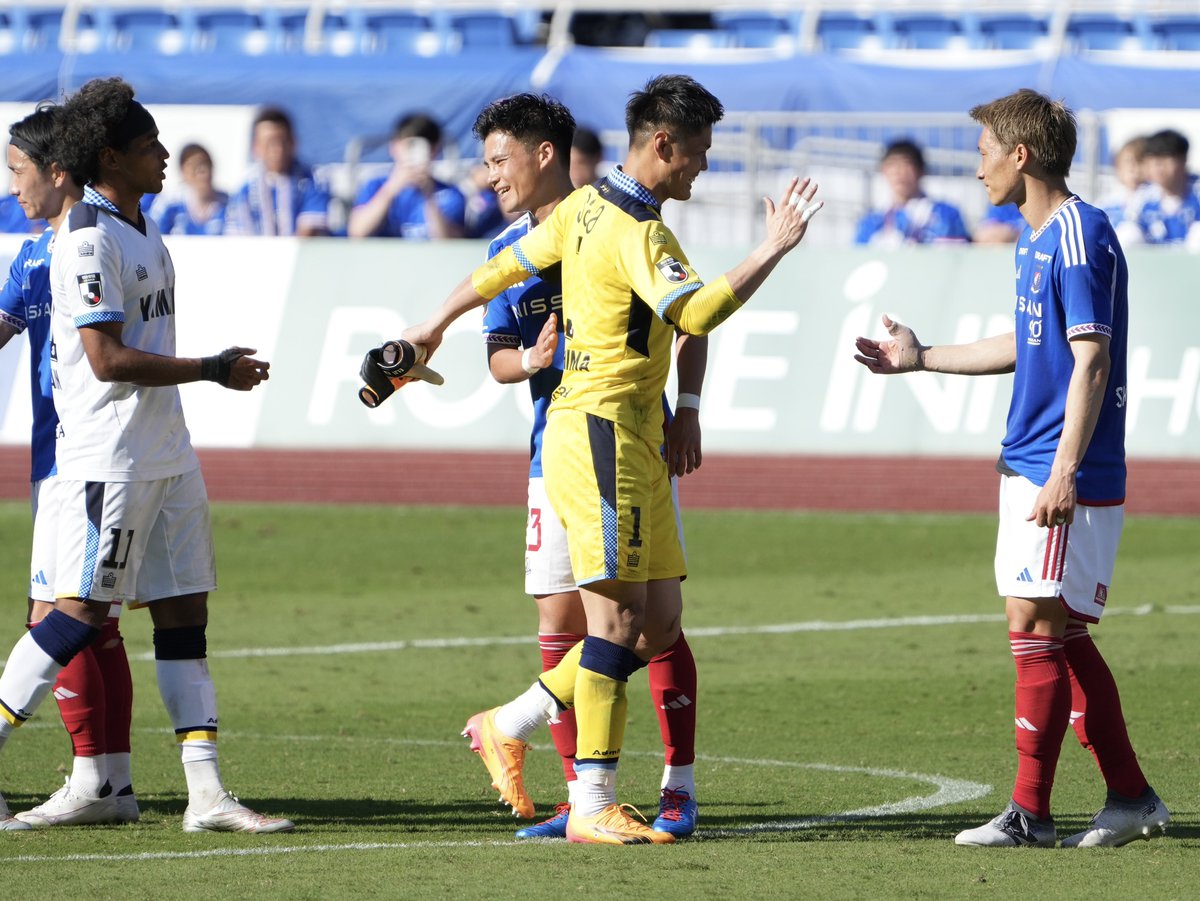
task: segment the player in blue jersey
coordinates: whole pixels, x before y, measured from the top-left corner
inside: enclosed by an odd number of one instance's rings
[[[1123,521],[1126,470],[1124,453],[1128,304],[1127,265],[1107,216],[1069,191],[1066,181],[1076,145],[1075,117],[1064,105],[1027,88],[970,110],[982,127],[978,173],[992,204],[1017,203],[1028,225],[1016,247],[1015,331],[964,345],[922,346],[911,329],[884,316],[890,340],[857,339],[857,359],[875,373],[927,371],[974,375],[1014,372],[1013,395],[997,470],[1001,473],[1000,518],[995,564],[997,587],[1006,600],[1009,637],[1017,672],[1015,717],[1018,766],[1013,798],[1006,810],[985,825],[959,833],[956,844],[999,847],[1055,845],[1056,829],[1050,814],[1050,796],[1061,744],[1069,724],[1098,763],[1109,793],[1105,804],[1085,830],[1062,840],[1063,847],[1117,846],[1160,833],[1171,817],[1142,773],[1129,740],[1114,679],[1087,630],[1103,615]]]
[[[533,406],[526,545],[526,591],[536,599],[539,622],[538,638],[544,671],[552,670],[586,635],[586,615],[572,572],[565,530],[546,497],[541,462],[542,439],[551,396],[562,380],[563,342],[557,340],[562,304],[562,286],[556,267],[505,290],[486,306],[483,330],[487,344],[490,372],[501,383],[528,381]],[[523,214],[490,244],[489,259],[518,240],[543,219],[573,190],[570,168],[575,122],[568,109],[549,97],[522,93],[487,105],[476,120],[473,132],[483,142],[489,177],[506,215]],[[650,660],[648,675],[666,750],[657,829],[678,835],[691,835],[696,825],[694,762],[696,707],[696,667],[690,648],[681,630],[676,643]],[[679,336],[679,414],[670,420],[667,451],[673,476],[691,472],[700,462],[699,400],[706,361],[706,338]],[[573,711],[566,711],[550,727],[571,795],[577,783],[574,768],[576,734]],[[570,803],[561,805],[548,821],[517,831],[518,838],[565,837]]]
[[[855,244],[890,247],[906,244],[959,243],[971,240],[960,212],[954,205],[928,197],[920,184],[926,171],[923,153],[918,145],[909,140],[896,140],[886,147],[880,162],[880,171],[888,185],[892,198],[888,208],[868,212],[858,223],[855,236]]]
[[[216,189],[213,182],[213,161],[207,149],[199,144],[189,143],[179,151],[179,170],[182,184],[170,193],[146,196],[153,199],[148,208],[143,203],[143,210],[156,221],[162,234],[197,235],[220,235],[224,232],[227,207],[229,200],[228,195]]]
[[[54,499],[56,485],[55,434],[59,422],[52,395],[50,348],[50,256],[56,231],[83,192],[75,178],[57,163],[55,124],[61,109],[47,104],[11,127],[7,156],[13,197],[30,220],[45,219],[50,223],[38,238],[26,242],[13,261],[7,279],[0,288],[0,347],[22,332],[29,334],[33,420],[31,440],[34,531],[27,621],[32,628],[52,610],[58,513]],[[132,688],[129,665],[119,627],[120,601],[114,602],[101,629],[101,637],[75,657],[56,678],[53,692],[73,743],[74,763],[62,789],[36,808],[7,821],[12,828],[137,821],[139,813],[131,783],[129,738],[132,706]],[[0,820],[9,813],[0,801]]]

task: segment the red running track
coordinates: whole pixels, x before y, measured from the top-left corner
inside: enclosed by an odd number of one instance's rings
[[[343,503],[525,505],[527,460],[523,454],[510,452],[489,453],[332,450],[210,449],[199,452],[211,499],[225,501]],[[681,498],[686,508],[731,508],[894,511],[990,512],[996,508],[997,477],[990,460],[975,458],[708,455],[702,468],[681,482]],[[1129,463],[1128,513],[1188,516],[1200,514],[1200,460],[1134,460]],[[28,447],[0,446],[0,498],[28,499]]]

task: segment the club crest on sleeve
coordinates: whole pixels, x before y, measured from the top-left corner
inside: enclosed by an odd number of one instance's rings
[[[135,269],[136,278],[140,281],[144,281],[148,279],[148,270],[144,265],[138,264]]]
[[[95,250],[94,245],[89,242],[84,241],[79,244],[77,249],[79,257],[90,257],[94,256],[94,252]]]
[[[683,264],[678,261],[673,257],[668,257],[657,263],[657,268],[669,282],[676,283],[684,282],[688,276],[687,271]]]
[[[98,306],[102,300],[102,294],[101,277],[99,272],[77,275],[78,290],[83,304],[88,307]]]

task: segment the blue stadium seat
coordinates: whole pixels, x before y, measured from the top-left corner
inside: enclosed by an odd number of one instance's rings
[[[172,12],[145,8],[108,9],[105,27],[107,34],[106,44],[108,49],[115,52],[165,53],[177,53],[183,49],[184,43],[180,18]]]
[[[1150,27],[1152,32],[1160,37],[1163,48],[1167,50],[1184,51],[1200,51],[1200,16],[1159,19],[1152,23]]]
[[[23,16],[20,18],[6,10],[0,10],[0,55],[11,53],[20,50],[26,29]]]
[[[1143,45],[1138,35],[1136,25],[1133,20],[1112,15],[1092,14],[1077,14],[1068,21],[1067,34],[1074,46],[1082,50],[1103,50],[1108,51],[1140,49]]]
[[[767,11],[717,9],[712,13],[715,26],[720,30],[729,33],[735,46],[746,48],[770,48],[778,46],[791,40],[795,30],[791,21],[782,15],[777,15]]]
[[[892,16],[892,27],[898,47],[905,49],[932,50],[943,50],[955,45],[964,43],[964,27],[962,21],[957,18],[932,14],[918,15]]]
[[[243,9],[199,9],[196,14],[193,48],[201,52],[234,53],[257,55],[270,49],[270,40],[263,17],[258,13]]]
[[[452,31],[458,36],[460,47],[465,48],[493,47],[497,48],[514,46],[517,42],[515,25],[511,18],[506,15],[498,13],[479,13],[454,16],[451,20]]]
[[[644,42],[644,47],[683,49],[702,49],[725,48],[735,45],[733,35],[722,30],[710,29],[653,29],[647,32]]]
[[[873,18],[851,14],[826,12],[822,14],[817,24],[817,34],[819,42],[824,49],[834,51],[859,49],[878,42],[878,28]]]
[[[1047,18],[1033,15],[996,15],[994,16],[980,16],[978,20],[978,29],[986,48],[1001,50],[1027,50],[1034,49],[1045,43],[1048,38],[1049,26]]]
[[[55,50],[58,46],[63,14],[63,9],[54,9],[38,8],[29,10],[26,19],[27,32],[25,38],[25,48],[32,51]]]
[[[366,50],[378,53],[414,53],[426,46],[433,31],[432,22],[427,16],[412,12],[397,11],[366,14],[363,23]]]

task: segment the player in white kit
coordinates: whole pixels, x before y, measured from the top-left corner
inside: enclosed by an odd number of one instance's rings
[[[174,269],[156,225],[140,213],[142,195],[161,191],[168,156],[153,119],[121,78],[90,81],[63,106],[60,147],[63,166],[88,181],[83,200],[72,208],[60,231],[51,263],[53,387],[60,425],[57,449],[60,485],[55,608],[15,645],[0,676],[0,747],[43,701],[60,669],[96,638],[114,597],[135,597],[151,609],[158,685],[180,746],[190,800],[182,822],[185,831],[282,832],[294,828],[289,820],[264,817],[241,804],[222,785],[217,759],[218,706],[206,659],[207,593],[217,586],[206,490],[184,420],[177,385],[204,379],[238,390],[249,390],[268,377],[269,364],[253,358],[254,349],[235,347],[207,359],[175,357]],[[9,817],[0,821],[0,828],[21,828]]]

